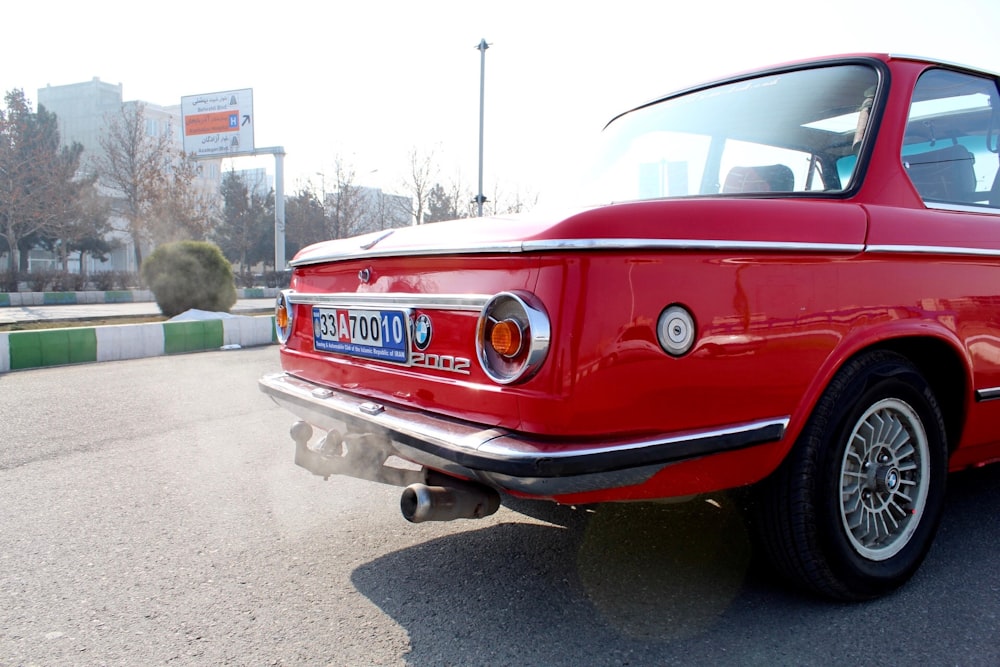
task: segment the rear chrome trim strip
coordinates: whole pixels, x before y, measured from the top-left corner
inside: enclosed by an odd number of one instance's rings
[[[403,293],[311,293],[289,292],[287,298],[292,304],[360,308],[384,308],[388,307],[405,308],[416,308],[432,310],[455,310],[479,312],[493,295],[471,294],[456,294],[450,295]]]
[[[867,249],[867,253],[890,254],[923,254],[946,255],[991,257],[1000,257],[1000,248],[984,248],[914,245],[870,245]]]
[[[358,250],[354,249],[341,252],[319,253],[309,253],[292,260],[289,265],[294,267],[346,260],[385,257],[432,256],[473,254],[501,254],[522,252],[522,243],[517,242],[486,244],[476,246],[458,245],[423,246],[414,248],[378,249],[373,248]]]
[[[521,244],[523,252],[586,250],[653,250],[754,251],[796,253],[800,252],[847,253],[859,253],[865,248],[862,244],[807,243],[736,240],[686,239],[650,239],[610,238],[606,239],[560,239],[533,241],[526,241]]]
[[[290,265],[295,267],[337,261],[378,257],[429,256],[469,254],[509,254],[538,252],[672,250],[748,252],[815,253],[854,254],[864,251],[864,244],[806,243],[738,240],[601,238],[597,239],[558,239],[531,241],[518,241],[471,246],[467,245],[423,247],[358,251],[354,250],[337,253],[308,254],[291,261]]]
[[[378,404],[381,410],[371,410],[368,399],[328,388],[320,397],[314,391],[321,386],[282,372],[262,377],[259,382],[261,391],[302,419],[325,430],[345,429],[366,433],[378,432],[388,438],[402,457],[419,464],[475,478],[509,490],[559,495],[641,483],[667,465],[685,460],[779,441],[783,438],[789,421],[786,417],[654,437],[599,442],[563,440],[552,442],[497,428],[493,428],[392,405]]]

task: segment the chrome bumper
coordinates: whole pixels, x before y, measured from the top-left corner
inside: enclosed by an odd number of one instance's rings
[[[260,389],[277,403],[310,424],[328,431],[375,435],[402,459],[480,482],[496,488],[548,497],[641,484],[670,463],[781,440],[789,419],[781,418],[654,438],[602,442],[544,441],[503,429],[492,429],[389,404],[379,404],[282,373],[263,376],[259,382]]]

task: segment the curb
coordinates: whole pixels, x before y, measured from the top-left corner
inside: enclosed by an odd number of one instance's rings
[[[0,333],[0,372],[71,364],[121,360],[219,349],[228,346],[252,347],[276,343],[273,315],[265,316],[237,316],[221,319],[37,330]]]
[[[78,305],[153,302],[155,298],[150,290],[109,290],[107,291],[45,292],[20,292],[0,293],[0,307],[19,307],[57,305]],[[258,288],[237,288],[237,299],[274,298],[278,292],[278,288]]]
[[[0,293],[0,307],[23,307],[53,305],[69,305],[115,303],[134,303],[155,301],[152,293],[148,290],[109,290],[107,291],[49,292],[22,292]]]

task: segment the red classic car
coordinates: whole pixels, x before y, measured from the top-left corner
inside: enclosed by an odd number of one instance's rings
[[[863,599],[886,593],[906,581],[923,561],[940,520],[947,472],[1000,459],[1000,108],[997,75],[931,60],[863,53],[785,65],[687,89],[633,109],[609,122],[587,186],[593,204],[558,215],[463,220],[387,231],[310,246],[294,257],[291,284],[276,300],[282,372],[261,378],[261,389],[300,418],[292,427],[297,462],[318,475],[345,474],[404,486],[401,508],[409,521],[480,517],[496,511],[502,494],[576,504],[670,498],[746,487],[760,541],[780,570],[798,584],[836,599]]]

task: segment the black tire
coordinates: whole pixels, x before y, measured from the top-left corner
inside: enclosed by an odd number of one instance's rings
[[[867,600],[890,592],[908,580],[922,563],[936,532],[943,506],[948,457],[947,438],[941,411],[929,384],[906,358],[889,351],[871,351],[851,360],[838,372],[822,396],[796,444],[777,471],[757,488],[754,519],[762,546],[779,573],[809,590],[840,600]]]

